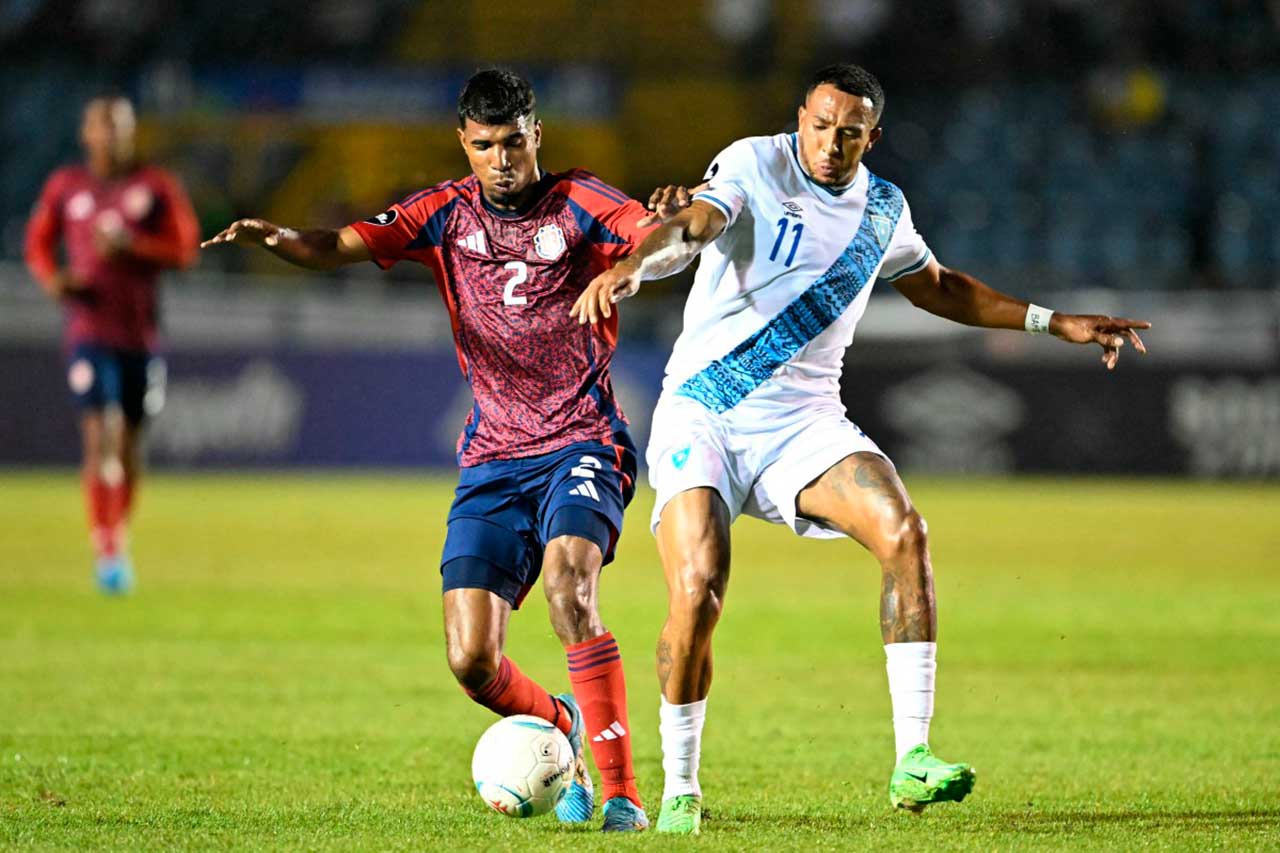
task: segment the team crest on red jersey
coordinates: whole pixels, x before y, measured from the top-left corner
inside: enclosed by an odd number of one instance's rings
[[[562,255],[566,247],[566,240],[563,232],[558,225],[550,224],[541,227],[534,236],[534,246],[536,254],[543,259],[554,261]]]

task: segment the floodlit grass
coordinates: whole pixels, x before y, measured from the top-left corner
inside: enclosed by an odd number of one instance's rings
[[[745,519],[735,527],[735,555],[704,745],[703,780],[710,817],[699,840],[601,836],[592,829],[562,829],[553,819],[511,820],[485,811],[469,781],[470,748],[491,719],[454,685],[442,657],[437,565],[452,480],[356,476],[162,476],[147,483],[135,532],[139,590],[127,600],[107,600],[93,591],[74,474],[0,474],[0,845],[73,848],[398,849],[784,849],[1275,848],[1280,839],[1280,488],[1260,485],[1202,485],[1173,481],[1017,480],[907,481],[931,528],[941,610],[940,668],[933,744],[945,759],[971,761],[980,773],[974,796],[915,817],[890,811],[885,790],[892,759],[892,738],[877,615],[878,571],[853,543],[804,543],[783,530]],[[603,613],[626,655],[639,782],[654,820],[661,784],[652,648],[664,613],[664,587],[646,522],[652,495],[643,491],[631,510],[620,556],[603,581]],[[567,685],[562,656],[538,596],[513,618],[508,650],[525,671],[557,691]]]

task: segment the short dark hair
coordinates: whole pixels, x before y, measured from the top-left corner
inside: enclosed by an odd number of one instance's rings
[[[531,116],[534,112],[536,103],[532,87],[528,80],[513,71],[500,68],[490,68],[479,71],[469,78],[458,97],[457,106],[459,126],[464,126],[468,118],[480,124],[489,125],[501,125],[514,123],[524,116]]]
[[[861,66],[851,63],[836,63],[821,68],[812,75],[805,91],[804,100],[819,86],[829,84],[848,94],[870,98],[877,120],[883,111],[885,99],[883,88],[875,76]]]

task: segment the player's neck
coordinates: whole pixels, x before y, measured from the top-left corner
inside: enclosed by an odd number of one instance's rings
[[[129,173],[134,167],[133,160],[120,160],[110,157],[92,157],[87,158],[86,165],[91,174],[100,179],[107,180],[117,178]]]

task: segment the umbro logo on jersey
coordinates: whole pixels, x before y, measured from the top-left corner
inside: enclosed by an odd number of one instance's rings
[[[600,742],[614,740],[627,735],[627,731],[616,719],[610,726],[599,734],[592,738],[592,742]]]
[[[893,228],[893,224],[888,218],[881,215],[873,214],[870,217],[877,241],[882,250],[886,250],[892,237]]]
[[[798,219],[802,217],[803,209],[798,203],[791,201],[786,201],[782,203],[785,210],[784,216]]]
[[[395,222],[398,217],[398,213],[394,208],[364,220],[366,223],[381,226],[386,226]]]
[[[480,254],[487,254],[485,233],[482,231],[476,231],[464,238],[457,241],[459,248],[465,248]]]
[[[599,495],[594,483],[588,481],[584,481],[570,490],[571,495],[586,497],[590,498],[596,502],[600,501]]]

